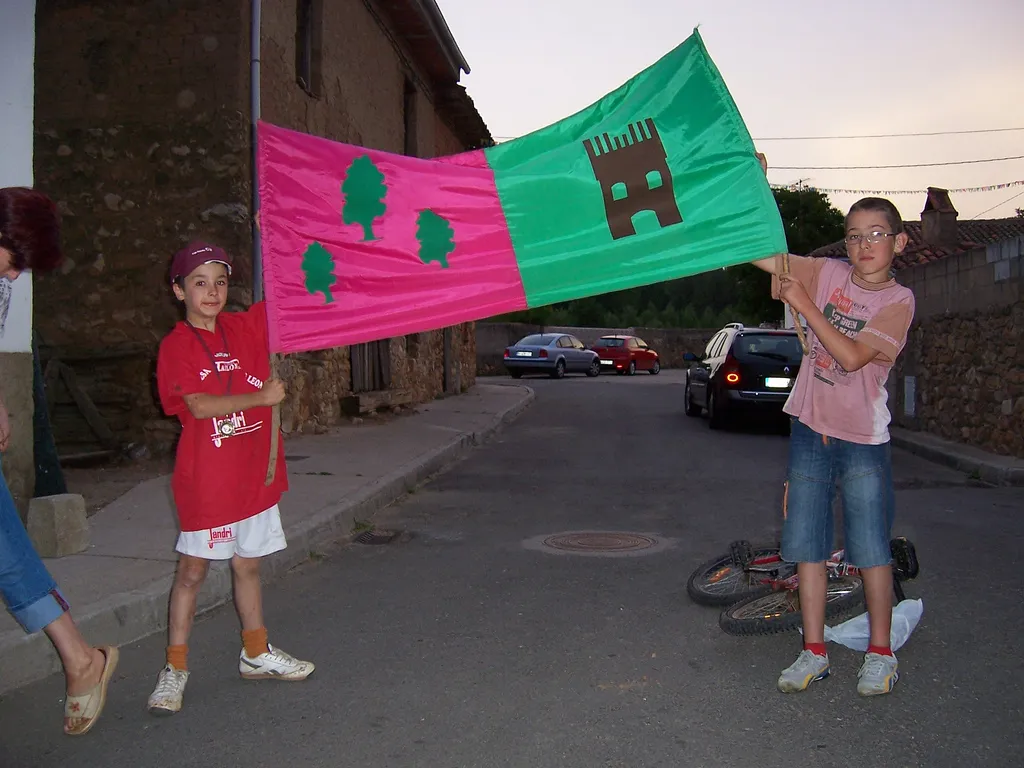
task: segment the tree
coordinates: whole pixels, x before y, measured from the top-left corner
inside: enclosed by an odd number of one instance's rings
[[[303,256],[301,267],[306,276],[305,285],[307,292],[311,295],[322,292],[326,304],[334,301],[330,288],[336,283],[336,277],[333,272],[334,266],[333,256],[322,244],[315,242],[308,246]]]
[[[342,185],[342,192],[344,197],[343,212],[343,222],[348,225],[357,224],[363,227],[364,233],[363,241],[371,241],[377,239],[373,230],[374,220],[384,214],[386,210],[384,199],[388,190],[384,182],[385,178],[368,155],[361,155],[353,160],[347,170],[345,179]]]
[[[1016,209],[1016,216],[1019,217],[1024,217],[1024,208],[1020,208]]]
[[[418,215],[416,237],[420,245],[419,258],[425,264],[435,261],[439,263],[442,268],[448,268],[447,256],[455,249],[454,232],[448,220],[429,209],[425,209]]]

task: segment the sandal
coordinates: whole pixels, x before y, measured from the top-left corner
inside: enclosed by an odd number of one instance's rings
[[[66,695],[64,711],[64,731],[66,735],[79,736],[88,733],[96,723],[105,705],[108,685],[116,668],[119,658],[118,648],[113,646],[106,646],[98,648],[106,658],[100,681],[87,692],[78,696]]]

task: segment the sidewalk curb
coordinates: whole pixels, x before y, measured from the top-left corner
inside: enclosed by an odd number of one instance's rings
[[[974,476],[991,485],[1024,487],[1024,460],[992,454],[973,447],[952,442],[929,434],[898,428],[890,428],[890,439],[893,446],[918,455],[930,461],[947,466]]]
[[[395,469],[357,495],[349,498],[286,531],[288,548],[265,559],[261,571],[264,583],[268,583],[309,559],[310,553],[352,537],[353,519],[367,520],[433,476],[447,469],[491,438],[522,414],[535,398],[535,391],[523,385],[508,385],[524,390],[523,400],[495,415],[491,424],[473,432],[462,432],[446,444]],[[88,641],[122,646],[136,642],[167,627],[167,609],[172,577],[168,576],[131,591],[117,594],[88,605],[84,612],[74,611],[75,622]],[[0,643],[0,658],[4,658],[3,673],[0,677],[0,696],[60,671],[59,660],[44,632],[21,634],[15,640]],[[229,602],[233,593],[229,562],[212,563],[198,601],[197,616]]]

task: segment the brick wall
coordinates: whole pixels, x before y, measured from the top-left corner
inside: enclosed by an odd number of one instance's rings
[[[1024,238],[1018,238],[898,272],[898,281],[914,290],[917,310],[904,353],[897,362],[889,379],[890,407],[896,425],[933,434],[999,454],[1024,458],[1024,310],[1021,269],[1024,258]]]
[[[73,358],[81,383],[123,441],[166,445],[178,429],[161,414],[155,402],[153,380],[157,343],[181,316],[164,279],[170,254],[187,241],[201,236],[221,244],[237,256],[229,298],[233,309],[249,305],[252,293],[250,218],[249,0],[126,0],[116,5],[95,0],[38,0],[37,31],[35,172],[38,185],[58,201],[64,217],[67,264],[62,272],[36,280],[36,322],[47,357]],[[310,97],[295,81],[296,0],[264,0],[262,13],[261,94],[263,120],[330,138],[400,153],[405,148],[404,93],[407,80],[415,85],[415,150],[422,156],[451,154],[464,149],[433,106],[432,85],[386,22],[360,0],[324,1],[322,86],[319,98]],[[290,391],[281,413],[286,431],[320,430],[339,419],[341,398],[351,390],[349,354],[345,348],[289,357],[280,368]],[[392,339],[392,382],[428,399],[442,392],[443,331],[423,335],[416,357],[406,357],[406,339]],[[62,454],[81,449],[91,436],[66,393],[61,393],[54,426]],[[475,338],[462,326],[453,331],[452,356],[464,388],[475,377]]]

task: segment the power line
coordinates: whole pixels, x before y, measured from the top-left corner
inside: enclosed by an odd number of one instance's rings
[[[804,136],[771,137],[753,138],[754,142],[775,141],[802,141],[825,140],[849,140],[939,136],[979,134],[1024,131],[1024,126],[1019,127],[1012,127],[947,131],[896,133],[884,134],[838,135]],[[510,141],[521,137],[505,136],[494,136],[495,141]]]
[[[801,171],[814,170],[869,170],[915,168],[976,164],[1024,159],[1024,155],[1006,157],[970,160],[929,163],[870,166],[824,166],[820,167],[812,166],[771,166],[776,170],[797,170]]]
[[[1014,195],[1000,203],[972,217],[972,219],[975,219],[1010,202],[1015,199],[1024,195],[1024,190]]]
[[[774,187],[794,191],[800,189],[810,188],[822,193],[833,194],[851,194],[881,196],[908,195],[922,195],[927,193],[927,189],[903,189],[897,190],[867,189],[828,188],[805,184],[801,182],[795,182],[790,184],[772,185]],[[946,189],[951,194],[974,193],[995,191],[1024,185],[1024,179],[997,184],[971,187],[954,188]]]
[[[837,140],[894,138],[978,134],[1019,131],[1024,130],[1024,127],[1008,127],[1006,128],[997,128],[951,131],[919,132],[882,134],[817,136],[775,137],[754,138],[753,141],[786,141],[809,140]]]

